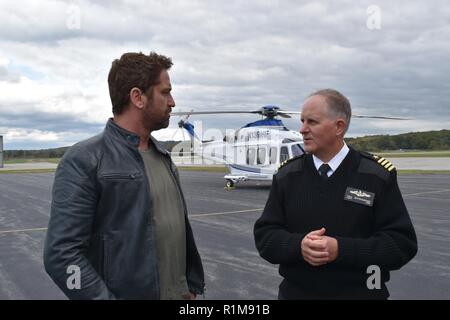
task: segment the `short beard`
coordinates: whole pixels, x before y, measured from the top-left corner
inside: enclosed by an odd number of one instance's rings
[[[148,111],[152,106],[151,105],[152,100],[148,100],[143,109],[142,110],[143,115],[141,120],[142,124],[143,127],[151,132],[159,130],[168,127],[170,122],[170,118],[160,123],[152,123],[153,119],[149,116]],[[151,123],[153,126],[152,128],[150,125]]]
[[[152,118],[148,115],[148,110],[149,110],[151,105],[151,101],[149,100],[148,100],[141,112],[142,112],[141,124],[145,129],[151,131],[149,132],[156,130],[150,126]]]

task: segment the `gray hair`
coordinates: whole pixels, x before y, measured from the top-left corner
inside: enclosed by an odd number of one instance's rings
[[[336,90],[332,89],[321,89],[309,95],[309,97],[319,95],[325,98],[327,103],[328,109],[335,117],[342,117],[345,121],[347,126],[345,132],[348,130],[350,124],[351,114],[352,114],[349,100],[346,97]]]

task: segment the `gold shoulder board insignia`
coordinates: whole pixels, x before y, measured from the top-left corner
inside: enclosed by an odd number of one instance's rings
[[[375,155],[373,155],[374,158],[376,162],[380,164],[382,166],[387,170],[390,172],[396,168],[386,159],[382,157]]]
[[[304,156],[305,154],[303,153],[302,155],[296,156],[292,158],[288,159],[284,161],[279,165],[278,170],[285,165],[293,160],[299,159],[300,158]]]
[[[285,164],[289,162],[289,160],[287,160],[283,161],[279,166],[278,169],[279,169],[285,165]]]

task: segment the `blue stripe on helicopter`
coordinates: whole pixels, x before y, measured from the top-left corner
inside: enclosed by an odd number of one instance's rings
[[[238,170],[250,172],[257,173],[261,173],[261,169],[249,167],[237,165],[230,165],[230,167],[231,167]]]
[[[266,118],[268,119],[259,120],[248,124],[243,127],[244,128],[248,127],[265,126],[278,126],[285,127],[285,126],[281,120],[277,119],[270,119]]]
[[[190,124],[192,123],[186,122],[183,124],[183,128],[185,128],[192,137],[199,139],[195,133],[194,130],[194,125]]]

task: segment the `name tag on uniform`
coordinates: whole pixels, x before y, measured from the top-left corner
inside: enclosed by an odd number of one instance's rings
[[[375,193],[349,187],[348,186],[345,193],[344,200],[345,200],[349,201],[368,206],[373,206],[374,199],[375,197]]]

